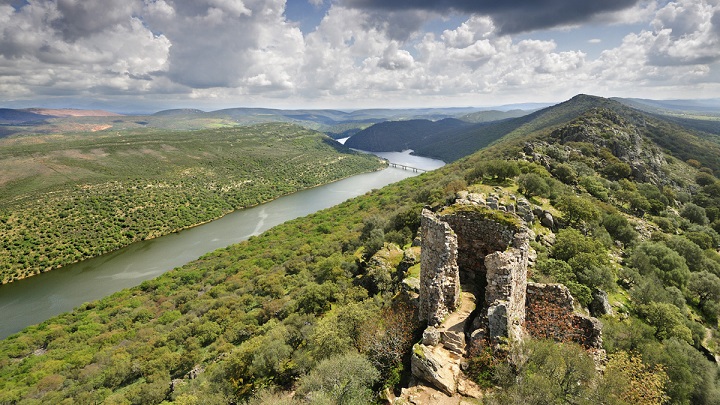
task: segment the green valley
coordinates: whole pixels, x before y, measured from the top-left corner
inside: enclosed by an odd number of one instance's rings
[[[353,152],[319,133],[290,124],[273,123],[256,126],[192,131],[145,130],[22,136],[3,139],[0,151],[0,247],[2,283],[5,283],[118,249],[135,241],[152,238],[215,219],[234,210],[259,204],[292,192],[337,180],[355,174],[379,169],[384,165],[379,159]]]
[[[526,276],[536,283],[563,284],[574,297],[575,314],[595,314],[602,325],[602,348],[606,357],[562,336],[576,326],[554,317],[526,320],[527,338],[516,341],[474,341],[456,371],[478,391],[456,389],[452,399],[485,404],[595,404],[716,404],[720,394],[717,360],[720,350],[718,318],[720,303],[720,180],[715,176],[718,145],[682,127],[605,99],[581,95],[563,104],[533,113],[501,133],[497,126],[492,131],[495,142],[483,150],[462,149],[465,156],[444,167],[383,188],[306,217],[287,222],[245,242],[218,250],[161,276],[49,320],[0,341],[0,404],[79,403],[137,404],[316,403],[341,404],[380,403],[397,395],[405,401],[414,360],[425,356],[418,343],[428,340],[418,314],[422,253],[421,212],[468,212],[517,229],[523,206],[536,213],[524,223],[533,234],[529,244],[535,254]],[[285,143],[259,136],[256,159],[261,160]],[[202,169],[231,178],[241,183],[228,159]],[[488,204],[470,209],[446,208],[471,196]],[[600,313],[590,307],[599,291],[605,294],[607,307]],[[298,129],[296,134],[307,134],[321,151],[329,147],[317,134]],[[218,157],[218,146],[209,140],[193,146]],[[156,178],[137,189],[169,190]],[[358,160],[356,168],[372,168],[376,161],[340,154]],[[99,148],[112,156],[111,146],[93,146],[84,156]],[[125,170],[138,177],[143,171],[133,164]],[[251,128],[277,132],[275,125]],[[149,153],[135,152],[138,158],[150,160]],[[162,151],[166,140],[148,150]],[[183,184],[179,175],[169,184]],[[198,156],[189,148],[184,156]]]

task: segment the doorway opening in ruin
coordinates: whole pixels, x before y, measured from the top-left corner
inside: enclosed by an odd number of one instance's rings
[[[485,256],[497,251],[505,251],[511,244],[515,233],[512,229],[491,219],[486,218],[479,213],[469,211],[443,216],[442,220],[446,222],[456,234],[458,243],[457,261],[461,286],[462,290],[470,292],[475,295],[478,308],[485,307],[489,304],[485,302],[485,291],[487,284],[487,274],[484,262]]]

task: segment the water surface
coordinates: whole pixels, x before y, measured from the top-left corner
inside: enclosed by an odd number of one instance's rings
[[[101,298],[123,289],[139,285],[142,281],[154,278],[165,272],[194,260],[207,253],[247,239],[286,221],[310,214],[338,204],[348,199],[418,174],[411,171],[390,168],[377,172],[358,175],[326,185],[298,192],[255,207],[236,211],[217,220],[192,228],[151,240],[139,242],[105,255],[5,285],[0,286],[0,340],[30,325],[35,324],[72,309],[83,303]],[[398,156],[382,156],[394,162],[430,170],[443,165],[441,161],[425,158],[408,163],[394,161],[403,157],[401,152]]]

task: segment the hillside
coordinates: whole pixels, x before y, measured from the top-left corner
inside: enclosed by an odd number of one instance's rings
[[[365,109],[353,111],[344,111],[324,109],[310,110],[288,110],[261,108],[231,108],[207,112],[196,109],[173,109],[160,111],[150,115],[121,115],[98,110],[46,109],[28,109],[24,110],[0,109],[0,136],[46,134],[86,131],[90,132],[102,130],[122,131],[148,129],[193,130],[244,126],[272,122],[294,123],[310,129],[324,132],[335,139],[349,136],[373,124],[388,120],[408,120],[417,119],[440,120],[477,112],[477,108],[462,108],[390,109]]]
[[[220,250],[139,286],[86,305],[0,341],[0,403],[74,402],[219,404],[224,403],[374,403],[383,395],[399,395],[409,402],[407,384],[412,372],[432,401],[459,401],[462,395],[481,396],[484,404],[527,403],[714,404],[720,396],[718,376],[720,291],[720,181],[705,161],[686,159],[683,154],[710,145],[684,131],[679,139],[668,136],[683,129],[596,97],[580,96],[514,126],[496,143],[435,171],[397,183],[301,219],[290,221],[246,242]],[[527,227],[529,282],[565,285],[577,315],[598,317],[602,326],[601,351],[572,342],[577,327],[552,305],[542,305],[521,326],[531,332],[524,340],[487,341],[477,334],[439,337],[433,347],[458,346],[450,337],[466,339],[468,350],[461,349],[464,367],[446,368],[471,383],[449,393],[428,380],[443,377],[446,364],[433,363],[436,374],[419,377],[417,363],[432,353],[414,343],[432,344],[433,336],[418,319],[417,293],[432,282],[418,280],[424,248],[420,220],[423,207],[430,214],[489,219],[492,229]],[[474,278],[482,274],[483,264],[470,270]],[[714,163],[712,149],[703,158]],[[462,207],[472,200],[480,207]],[[465,301],[465,316],[473,315]]]
[[[32,112],[21,110],[2,108],[0,108],[0,124],[15,124],[30,123],[45,121],[48,117],[44,115]]]
[[[455,119],[448,118],[438,121],[422,120],[388,121],[376,124],[356,133],[345,142],[347,147],[368,151],[380,152],[385,151],[403,151],[409,149],[414,149],[417,145],[421,145],[430,136],[467,127],[471,124]]]
[[[528,110],[515,109],[506,111],[494,110],[487,110],[475,112],[458,117],[460,120],[473,123],[489,122],[502,120],[510,118],[516,118],[527,115],[535,111],[536,110]]]
[[[153,238],[217,218],[233,210],[258,204],[295,191],[340,179],[350,175],[378,169],[382,165],[378,159],[350,151],[321,134],[288,124],[266,124],[258,126],[190,132],[149,131],[126,132],[121,135],[102,133],[8,139],[0,143],[0,246],[2,284],[121,248],[135,241]]]

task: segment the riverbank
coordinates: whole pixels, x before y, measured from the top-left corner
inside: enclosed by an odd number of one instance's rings
[[[41,273],[56,271],[64,266],[114,251],[135,242],[179,231],[220,217],[240,207],[252,206],[297,191],[382,167],[377,158],[351,153],[331,143],[324,135],[291,125],[269,124],[250,127],[200,131],[195,133],[180,132],[143,134],[123,133],[115,137],[101,134],[80,138],[52,138],[43,143],[0,144],[0,283],[12,282]]]
[[[207,253],[247,239],[257,235],[283,222],[334,206],[346,200],[417,174],[410,171],[389,168],[384,170],[354,176],[328,184],[294,193],[255,207],[233,212],[215,221],[165,236],[135,243],[124,248],[104,255],[6,285],[0,288],[0,310],[5,315],[0,327],[0,338],[4,338],[26,327],[72,309],[86,302],[98,299],[120,290],[138,285],[167,271],[196,259]],[[431,167],[442,163],[428,159],[427,164]]]

